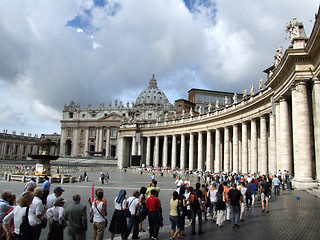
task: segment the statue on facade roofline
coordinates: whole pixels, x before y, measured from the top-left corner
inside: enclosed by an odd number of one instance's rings
[[[215,108],[218,109],[220,108],[219,104],[219,100],[217,99],[216,98]]]
[[[295,38],[296,38],[300,37],[299,24],[296,18],[294,17],[292,22],[290,21],[286,26],[286,32],[289,32],[289,36],[291,40],[291,41]]]
[[[212,106],[211,102],[209,102],[208,107],[208,113],[212,112],[211,111]]]
[[[247,90],[245,88],[243,91],[243,99],[244,101],[247,97]]]
[[[283,47],[279,46],[274,57],[274,66],[277,67],[278,67],[278,64],[279,66],[281,60],[283,56],[282,52],[282,48]]]
[[[229,97],[225,96],[225,105],[227,108],[228,104],[228,98]]]
[[[263,88],[263,80],[260,76],[259,81],[259,90],[261,91]]]
[[[252,84],[250,88],[250,94],[251,96],[254,95],[254,85]]]
[[[237,93],[234,93],[233,100],[233,104],[236,104],[237,102]]]

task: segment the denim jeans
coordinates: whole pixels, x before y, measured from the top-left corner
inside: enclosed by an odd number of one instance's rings
[[[240,217],[240,206],[232,206],[231,204],[231,211],[232,225],[233,227],[236,223],[237,225]]]
[[[198,215],[199,233],[200,232],[202,232],[202,218],[201,209],[199,208],[192,208],[192,233],[195,233],[195,223],[196,215]]]
[[[132,237],[135,238],[137,238],[139,233],[139,216],[132,216],[128,218],[127,234],[127,238],[130,234],[132,229],[133,229]]]
[[[274,194],[275,196],[279,196],[279,185],[274,185]]]

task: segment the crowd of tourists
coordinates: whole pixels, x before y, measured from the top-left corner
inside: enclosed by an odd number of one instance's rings
[[[187,175],[179,174],[175,182],[176,187],[173,191],[170,201],[170,209],[162,209],[161,202],[159,197],[160,191],[154,173],[148,186],[133,191],[132,195],[127,193],[123,188],[113,201],[114,211],[108,225],[107,212],[107,202],[102,188],[95,189],[95,199],[89,199],[90,205],[90,216],[87,220],[87,211],[86,206],[81,204],[81,196],[77,193],[73,193],[73,203],[64,208],[65,201],[62,195],[64,191],[60,186],[55,187],[53,193],[50,193],[51,184],[46,176],[40,188],[34,178],[25,184],[24,192],[18,198],[8,190],[2,192],[0,202],[0,220],[1,224],[0,235],[3,239],[20,239],[39,240],[43,228],[48,228],[47,240],[59,240],[63,238],[65,228],[67,229],[68,239],[77,240],[86,239],[86,233],[88,226],[88,220],[92,223],[92,239],[97,240],[103,239],[106,228],[111,234],[112,239],[119,233],[122,239],[128,239],[131,234],[131,239],[139,239],[139,233],[147,231],[142,228],[144,220],[148,219],[148,230],[150,239],[157,240],[160,229],[163,225],[162,211],[170,211],[171,239],[184,238],[185,234],[185,227],[191,227],[191,235],[204,234],[202,227],[202,222],[208,220],[222,228],[226,221],[230,221],[233,228],[240,228],[239,221],[244,221],[245,212],[261,202],[261,212],[269,213],[269,202],[273,187],[275,197],[281,195],[285,185],[290,188],[290,181],[288,171],[283,174],[279,171],[277,175],[271,176],[264,176],[233,174],[208,174],[202,185],[198,182],[192,185]],[[109,177],[104,174],[103,179],[108,181]],[[103,173],[99,174],[102,180]],[[196,233],[196,224],[198,229]]]

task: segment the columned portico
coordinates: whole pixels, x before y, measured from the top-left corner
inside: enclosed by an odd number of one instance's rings
[[[153,161],[154,161],[153,165],[154,167],[158,167],[159,165],[159,136],[156,136],[155,139],[154,153],[154,157]]]
[[[173,134],[172,139],[172,154],[171,163],[172,169],[175,169],[177,166],[177,145],[176,136],[177,135]]]
[[[315,155],[316,175],[316,179],[319,183],[320,181],[320,81],[319,77],[313,77],[312,82],[312,96],[313,116],[314,136]]]
[[[311,140],[310,117],[306,84],[304,81],[298,81],[292,89],[292,105],[294,106],[292,109],[292,117],[293,139],[294,161],[294,176],[293,184],[296,186],[307,184],[310,186],[310,183],[314,181],[312,177],[312,145]]]
[[[245,122],[243,122],[241,126],[242,126],[242,133],[241,138],[242,136],[242,167],[241,172],[244,174],[248,173],[248,132],[247,123]]]
[[[226,127],[224,129],[224,164],[223,169],[225,172],[229,172],[230,170],[230,140],[229,129],[230,128]]]
[[[232,171],[238,173],[239,171],[239,144],[238,127],[237,125],[233,125],[233,157]]]
[[[267,174],[268,172],[268,154],[267,135],[267,127],[266,116],[261,116],[260,119],[260,153],[259,170],[260,174]]]
[[[181,141],[180,156],[180,167],[181,169],[185,169],[186,162],[185,157],[186,156],[185,151],[185,134],[181,134]]]
[[[200,132],[198,134],[198,170],[202,170],[203,168],[203,134],[204,133]]]
[[[163,167],[167,167],[168,165],[168,136],[166,135],[164,136],[163,149],[163,156],[162,154],[163,160],[162,165]]]
[[[215,137],[215,158],[214,167],[216,172],[220,172],[221,170],[221,151],[220,147],[221,137],[220,129],[216,129],[215,132],[216,132]]]
[[[206,154],[207,152],[206,161],[206,169],[208,170],[212,170],[213,168],[213,164],[212,147],[212,133],[209,129],[207,132],[207,150]]]
[[[292,148],[291,123],[290,125],[291,119],[289,111],[289,106],[287,100],[281,97],[280,102],[280,130],[279,128],[280,134],[280,142],[279,146],[281,147],[280,156],[281,157],[277,159],[280,159],[281,163],[278,165],[282,166],[278,169],[286,170],[290,172],[291,173],[293,173],[292,158]]]
[[[151,164],[151,138],[149,135],[147,138],[147,142],[146,157],[146,166],[150,166]]]
[[[257,132],[257,126],[256,121],[257,120],[253,119],[251,121],[251,157],[250,162],[251,160],[250,172],[253,173],[257,173],[258,169],[258,157]]]
[[[195,168],[194,163],[194,134],[192,133],[190,133],[189,149],[189,170],[193,170]]]

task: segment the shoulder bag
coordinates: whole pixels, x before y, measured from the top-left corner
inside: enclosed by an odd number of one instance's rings
[[[99,210],[97,207],[96,202],[96,200],[94,203],[96,208],[98,212],[105,220],[106,224],[105,225],[105,229],[107,227],[108,223],[108,221],[105,217]],[[92,215],[92,222],[93,220],[93,213]],[[91,220],[91,215],[90,217],[90,222]]]

